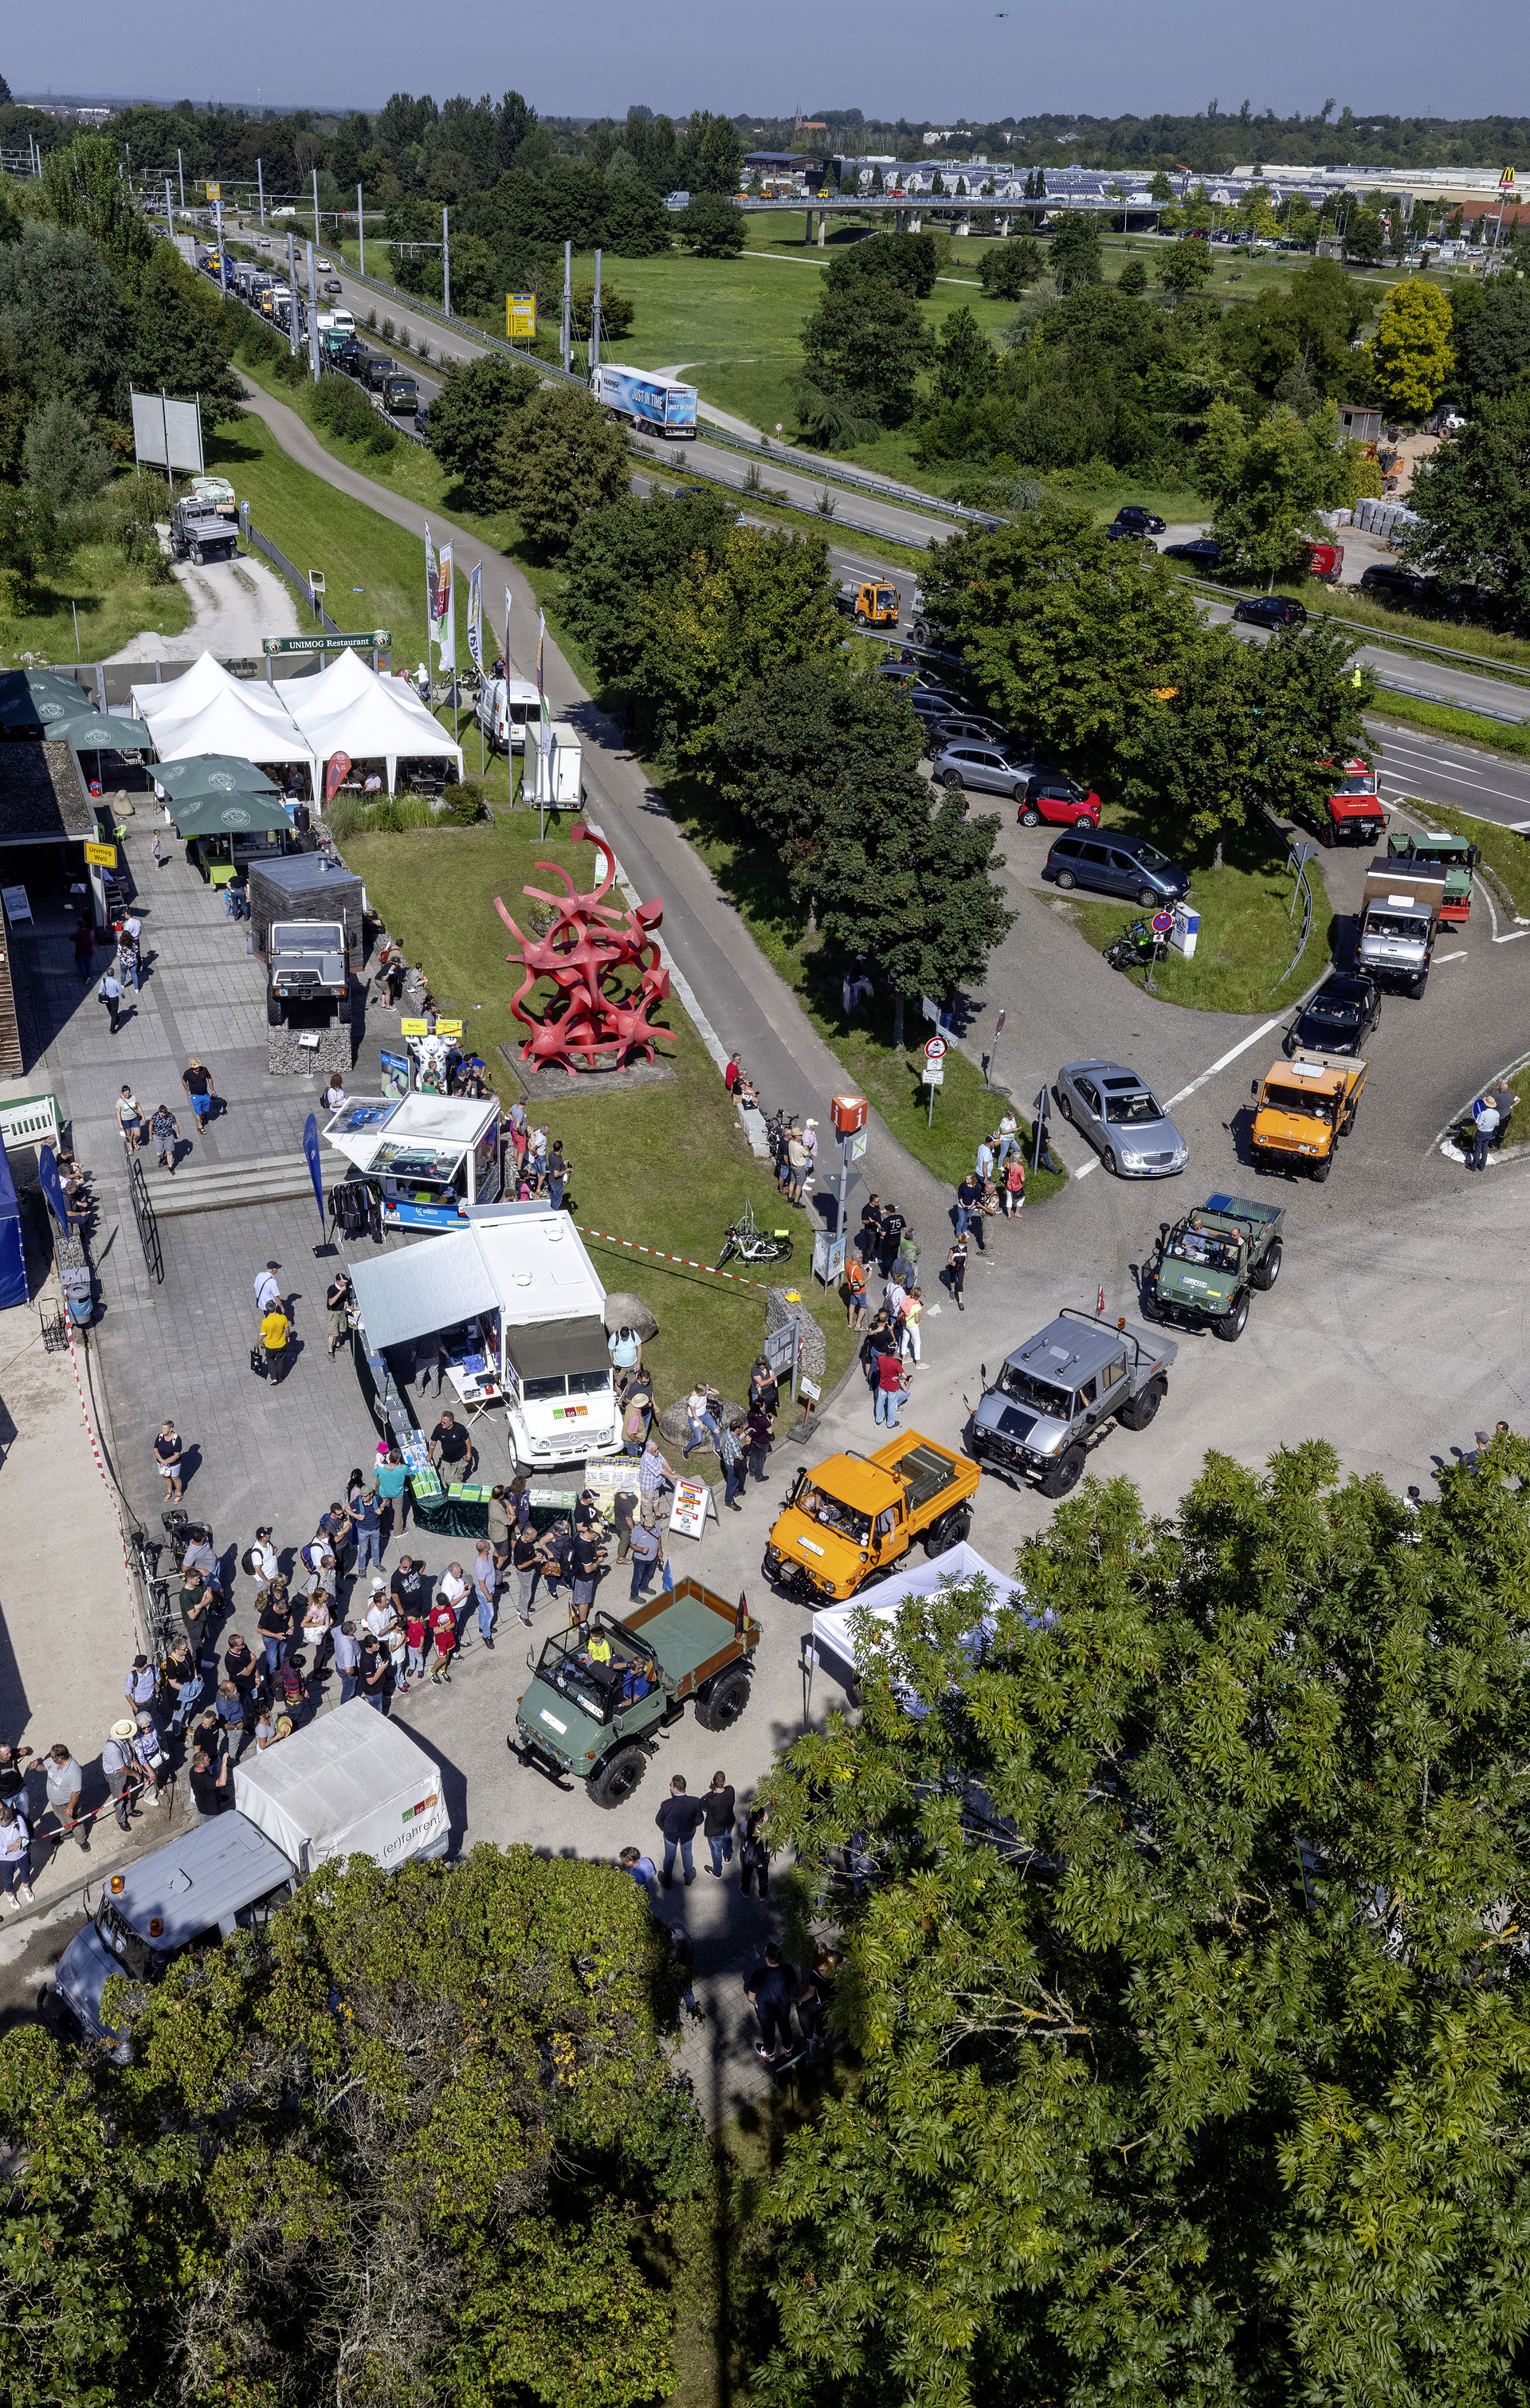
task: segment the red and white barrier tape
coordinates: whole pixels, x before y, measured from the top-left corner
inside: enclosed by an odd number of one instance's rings
[[[134,1583],[121,1509],[121,1502],[107,1470],[92,1420],[78,1364],[73,1326],[65,1311],[65,1322],[69,1354],[82,1416],[92,1452],[117,1520],[130,1607],[140,1648],[146,1643],[138,1620],[137,1599]]]
[[[710,1264],[671,1254],[654,1247],[651,1247],[580,1225],[576,1225],[583,1234],[625,1249],[661,1260],[697,1269],[740,1286],[750,1286],[766,1293],[769,1284],[720,1269]]]

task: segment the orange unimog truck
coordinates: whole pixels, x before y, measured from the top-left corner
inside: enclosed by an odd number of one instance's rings
[[[894,1570],[918,1540],[931,1557],[965,1540],[979,1478],[978,1464],[937,1441],[909,1429],[899,1432],[869,1457],[849,1450],[798,1472],[769,1534],[764,1555],[764,1574],[775,1585],[816,1602],[842,1601]]]
[[[1368,1066],[1364,1058],[1299,1051],[1291,1059],[1279,1058],[1262,1082],[1253,1082],[1251,1094],[1256,1110],[1251,1143],[1256,1168],[1306,1169],[1318,1183],[1329,1178],[1338,1139],[1352,1128]]]

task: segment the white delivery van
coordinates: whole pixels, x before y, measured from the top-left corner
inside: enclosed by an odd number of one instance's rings
[[[390,1870],[416,1856],[440,1857],[450,1848],[450,1825],[438,1767],[413,1740],[360,1699],[352,1699],[236,1768],[234,1778],[235,1811],[211,1817],[107,1878],[93,1918],[73,1937],[59,1960],[56,1987],[39,2002],[45,2020],[93,2039],[117,2035],[102,2017],[103,1985],[114,1973],[152,1984],[185,1948],[212,1946],[239,1928],[257,1927],[290,1899],[296,1885],[325,1862],[362,1854]],[[123,2034],[117,2056],[125,2061],[131,2043]]]
[[[523,748],[527,724],[535,726],[539,715],[539,696],[535,683],[524,680],[491,679],[483,684],[475,710],[475,717],[491,749],[507,752]]]
[[[554,721],[551,724],[549,747],[543,752],[534,727],[527,741],[525,765],[522,775],[522,800],[534,808],[578,807],[582,799],[582,757],[580,738],[570,724]]]
[[[354,335],[356,324],[353,313],[342,307],[336,307],[329,312],[329,323],[336,329],[348,336]]]

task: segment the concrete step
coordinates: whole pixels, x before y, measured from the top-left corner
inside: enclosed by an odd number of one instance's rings
[[[312,1197],[312,1187],[307,1159],[301,1154],[220,1164],[190,1163],[171,1176],[146,1163],[144,1169],[145,1182],[156,1218],[164,1219],[260,1203],[275,1203]],[[332,1186],[352,1174],[352,1166],[339,1155],[321,1156],[322,1175],[327,1196]]]

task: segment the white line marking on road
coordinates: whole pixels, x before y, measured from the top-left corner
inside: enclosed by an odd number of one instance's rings
[[[1087,1161],[1071,1174],[1075,1180],[1082,1179],[1098,1167],[1098,1159],[1094,1158]]]
[[[1465,949],[1441,955],[1437,954],[1434,957],[1436,965],[1468,957],[1467,952]]]
[[[1530,933],[1530,928],[1520,928],[1507,935],[1494,937],[1491,941],[1495,944],[1516,941],[1520,938]]]
[[[1282,1025],[1283,1013],[1267,1021],[1212,1064],[1208,1069],[1168,1099],[1169,1109],[1186,1099],[1265,1036]]]
[[[1530,831],[1530,820],[1518,823],[1508,824],[1512,832],[1525,833]]]
[[[1481,896],[1487,903],[1492,923],[1494,940],[1497,940],[1499,924],[1497,915],[1491,896],[1484,882],[1480,889]]]

